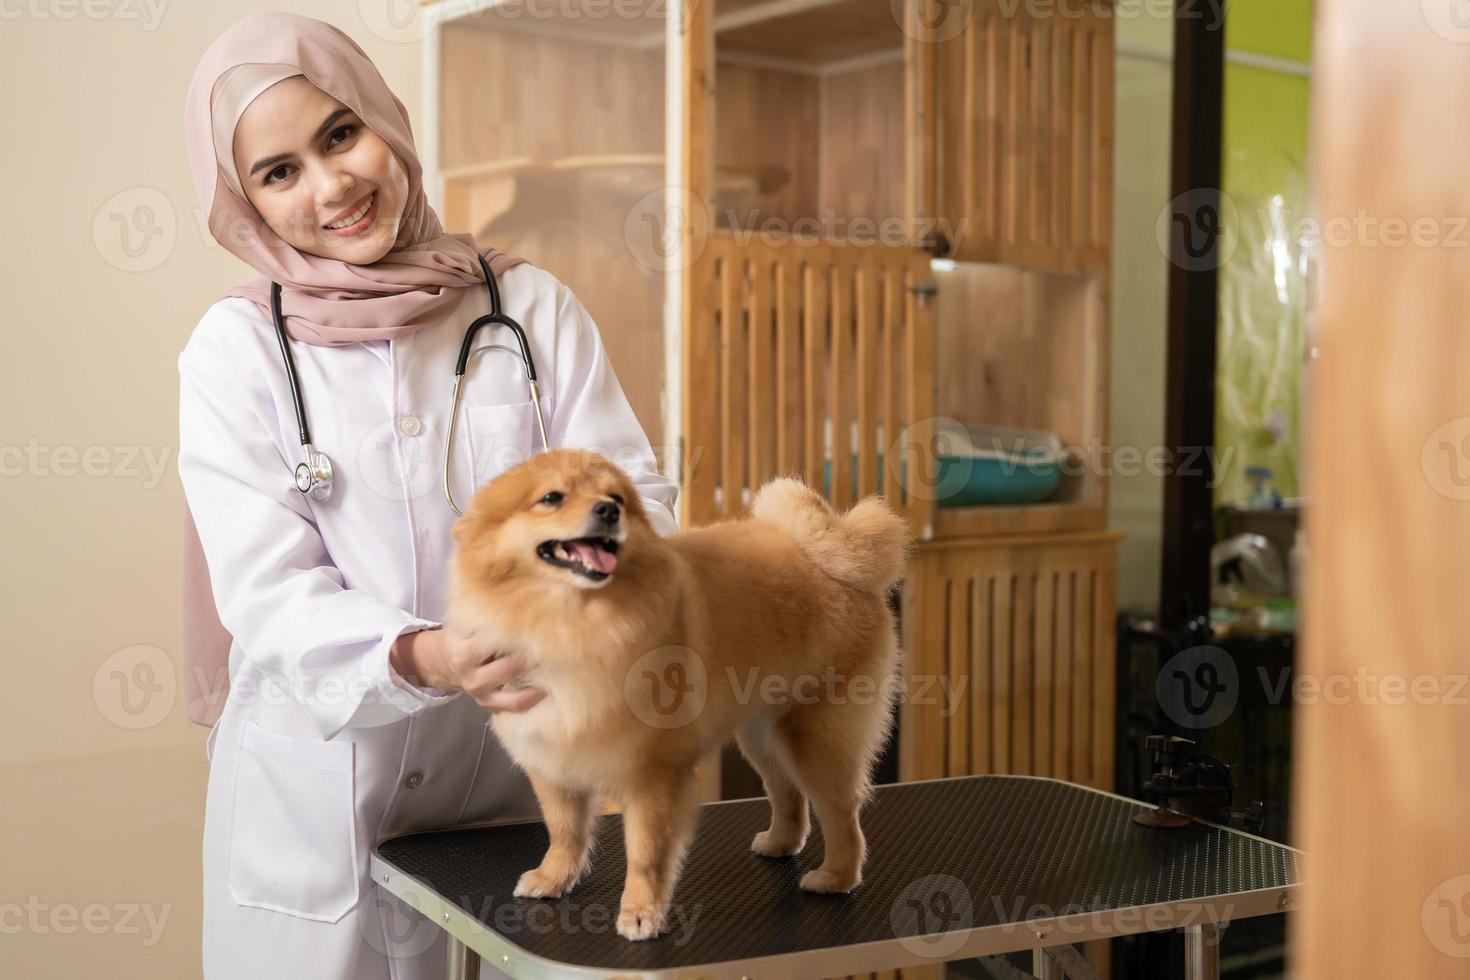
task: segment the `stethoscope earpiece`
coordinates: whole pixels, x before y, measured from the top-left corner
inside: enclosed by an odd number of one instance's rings
[[[535,366],[524,331],[516,321],[502,313],[499,294],[493,273],[482,256],[478,256],[491,300],[491,313],[474,320],[467,330],[460,350],[451,392],[449,423],[444,445],[443,476],[446,497],[455,514],[463,516],[450,488],[449,449],[453,439],[458,411],[461,381],[467,368],[475,335],[482,326],[496,324],[508,327],[515,333],[526,373],[543,449],[549,449]],[[294,483],[298,492],[324,502],[330,498],[334,483],[333,467],[326,454],[313,450],[300,388],[281,313],[281,285],[271,282],[271,304],[273,319],[291,390],[304,458],[294,469]],[[518,353],[505,345],[493,344],[483,348]]]

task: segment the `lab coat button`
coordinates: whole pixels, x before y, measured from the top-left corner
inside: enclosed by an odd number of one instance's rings
[[[416,770],[408,774],[405,780],[405,786],[410,789],[416,789],[422,784],[424,777],[421,771]]]
[[[399,431],[406,436],[416,436],[421,432],[422,428],[421,420],[417,416],[411,415],[399,417],[398,424]]]

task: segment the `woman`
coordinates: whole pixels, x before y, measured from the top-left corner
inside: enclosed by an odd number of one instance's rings
[[[406,113],[360,47],[321,21],[275,12],[251,16],[230,28],[205,52],[189,88],[187,122],[192,173],[213,236],[262,275],[232,288],[206,311],[180,356],[180,474],[214,599],[186,612],[186,654],[215,607],[228,640],[230,694],[208,740],[211,764],[204,834],[204,971],[205,979],[281,977],[403,979],[444,975],[444,941],[440,930],[377,889],[367,874],[374,843],[413,830],[538,815],[533,794],[486,727],[487,711],[522,711],[545,696],[515,658],[499,658],[441,627],[455,514],[445,499],[439,466],[455,361],[466,325],[490,309],[486,284],[471,236],[446,234],[425,198]],[[657,473],[651,449],[612,371],[593,321],[571,291],[546,271],[490,249],[505,313],[522,324],[537,367],[550,443],[599,449],[628,470],[661,534],[673,532],[676,485]],[[491,350],[473,358],[465,380],[450,479],[461,507],[481,482],[541,449],[521,358]],[[272,281],[282,284],[281,305],[314,446],[331,457],[336,485],[326,501],[298,493],[291,474],[302,453],[293,402],[270,310]],[[481,331],[475,345],[515,342],[503,327]]]

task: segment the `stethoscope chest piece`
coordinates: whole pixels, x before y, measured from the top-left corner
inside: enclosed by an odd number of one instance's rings
[[[311,460],[310,464],[303,462],[296,466],[294,473],[296,487],[302,494],[307,495],[318,501],[325,501],[329,499],[333,488],[334,476],[331,462],[324,453],[312,450],[308,445],[306,452],[307,457]]]

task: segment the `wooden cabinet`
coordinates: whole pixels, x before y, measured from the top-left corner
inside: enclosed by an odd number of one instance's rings
[[[988,262],[1042,269],[1107,269],[1109,264],[1113,179],[1113,12],[1110,2],[1063,0],[1043,5],[1020,5],[1002,0],[967,0],[953,5],[927,0],[935,63],[932,177],[935,207],[953,233],[947,255],[961,261]],[[1027,16],[1028,6],[1045,16]]]

